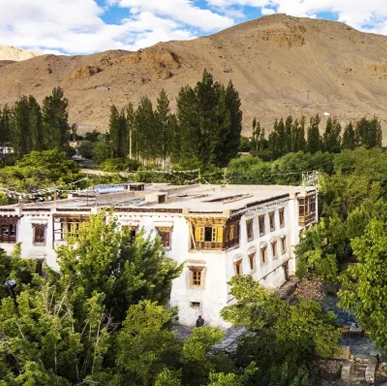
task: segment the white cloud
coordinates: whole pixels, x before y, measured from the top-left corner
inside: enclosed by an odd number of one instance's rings
[[[160,41],[187,39],[206,33],[221,30],[245,19],[244,12],[247,7],[255,8],[264,15],[280,12],[296,16],[315,17],[324,11],[337,15],[337,19],[359,29],[371,32],[387,34],[387,0],[381,0],[206,0],[207,7],[197,0],[105,0],[104,6],[99,6],[96,0],[0,0],[0,43],[38,50],[42,52],[87,53],[112,49],[129,49],[133,50],[154,44]],[[115,7],[116,15],[121,11],[121,19],[114,24],[104,21],[111,7]]]
[[[210,31],[229,27],[235,23],[231,18],[217,14],[207,9],[202,9],[194,5],[192,0],[117,0],[116,3],[123,7],[129,8],[133,14],[142,11],[146,11],[154,13],[158,15],[167,17],[179,22],[202,29],[204,31]]]
[[[284,13],[295,16],[302,16],[313,17],[323,12],[330,12],[338,15],[337,20],[348,24],[356,28],[364,30],[370,30],[374,32],[387,33],[387,1],[383,0],[207,0],[208,4],[217,7],[245,6],[256,7],[261,9],[262,14],[268,14],[270,9],[275,9],[279,13]],[[370,29],[368,25],[373,25]]]
[[[19,47],[34,48],[43,52],[86,53],[114,49],[136,49],[151,45],[161,41],[184,39],[189,39],[195,36],[194,28],[204,31],[218,30],[229,26],[234,23],[233,19],[208,10],[198,8],[188,0],[164,0],[162,7],[157,5],[158,1],[147,0],[122,4],[122,20],[117,24],[110,24],[103,21],[104,13],[109,10],[110,6],[122,0],[110,0],[105,7],[98,6],[95,0],[0,0],[0,43]]]

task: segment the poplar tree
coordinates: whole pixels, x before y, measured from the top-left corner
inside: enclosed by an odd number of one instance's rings
[[[157,131],[155,141],[157,142],[158,150],[159,150],[157,155],[161,158],[163,162],[163,166],[165,166],[165,162],[167,157],[170,153],[170,143],[171,139],[170,124],[171,116],[168,97],[164,89],[161,91],[157,100],[157,104],[155,114],[155,118],[157,126]]]
[[[109,135],[113,151],[114,157],[124,159],[129,152],[128,145],[128,136],[127,121],[125,115],[123,111],[119,112],[116,106],[112,105],[111,108],[109,127]]]
[[[157,159],[159,150],[158,147],[157,128],[157,124],[153,108],[152,103],[148,97],[143,97],[140,102],[135,115],[135,126],[137,150],[139,157],[144,160],[153,160]]]
[[[337,119],[329,117],[327,121],[325,131],[323,135],[323,150],[327,152],[336,153],[340,152],[341,139],[340,135],[341,131],[341,126]]]
[[[30,137],[29,132],[29,111],[28,100],[26,96],[22,96],[21,99],[16,102],[13,109],[12,124],[13,129],[12,132],[12,146],[14,150],[17,157],[20,158],[31,150],[29,142]]]
[[[211,165],[224,166],[237,154],[239,147],[242,117],[239,95],[230,81],[226,88],[219,83],[214,81],[212,75],[205,69],[202,79],[193,89],[189,86],[185,86],[180,89],[177,101],[177,116],[179,124],[178,128],[181,150],[180,163],[199,163],[205,166]]]
[[[128,154],[130,159],[134,159],[134,153],[136,137],[135,136],[135,112],[134,107],[132,103],[129,103],[126,109],[126,118],[128,137]]]
[[[322,146],[320,133],[319,132],[319,124],[321,120],[318,114],[316,116],[311,118],[310,121],[310,125],[308,129],[307,138],[307,151],[313,154],[320,150]]]
[[[371,120],[369,120],[364,117],[359,121],[357,122],[355,132],[355,136],[358,146],[364,146],[367,148],[378,147],[382,147],[382,133],[380,121],[375,117]]]
[[[299,122],[297,118],[294,122],[293,122],[291,130],[291,152],[305,151],[306,144],[305,137],[305,119],[303,116]]]
[[[293,118],[290,114],[285,121],[285,126],[283,144],[284,148],[283,149],[284,153],[282,154],[286,154],[292,151],[292,133],[293,123]]]
[[[178,130],[178,136],[180,140],[180,157],[176,152],[174,158],[179,159],[179,163],[183,164],[191,162],[192,163],[199,161],[199,149],[202,138],[202,134],[200,130],[200,126],[199,109],[196,97],[195,92],[190,86],[183,86],[179,92],[177,100],[177,113],[176,115],[179,123]]]
[[[355,132],[352,123],[349,123],[345,128],[342,141],[342,147],[343,149],[354,150],[354,149],[356,146]]]
[[[0,107],[0,144],[5,145],[10,143],[12,139],[11,117],[12,114],[10,109],[9,109],[7,105],[5,105],[2,110]]]
[[[30,95],[28,98],[29,118],[29,139],[30,147],[29,151],[34,150],[40,151],[43,150],[43,142],[42,115],[40,106],[34,97]]]
[[[42,113],[43,121],[44,143],[44,147],[47,149],[59,149],[63,150],[67,148],[70,134],[70,126],[68,122],[68,99],[64,97],[63,90],[59,87],[53,88],[52,95],[46,97],[43,102]]]

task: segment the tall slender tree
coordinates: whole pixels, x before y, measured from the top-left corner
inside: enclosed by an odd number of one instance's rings
[[[53,88],[52,95],[46,97],[43,102],[42,114],[43,118],[44,145],[45,149],[58,149],[65,150],[68,146],[68,142],[70,134],[70,126],[68,122],[68,99],[64,97],[63,90],[59,87]]]
[[[342,147],[343,149],[354,150],[354,149],[356,145],[355,133],[354,128],[352,123],[350,122],[345,128],[342,141]]]
[[[322,149],[322,143],[320,134],[319,129],[319,125],[321,120],[318,114],[316,116],[311,118],[310,121],[310,125],[308,129],[307,138],[307,151],[313,154]]]

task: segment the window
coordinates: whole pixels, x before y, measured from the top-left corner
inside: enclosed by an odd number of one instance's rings
[[[45,259],[37,259],[36,272],[38,274],[41,276],[43,276],[43,266],[44,268]]]
[[[317,195],[313,194],[305,197],[302,197],[298,199],[299,207],[299,225],[304,226],[315,222],[316,214],[316,196]]]
[[[46,224],[32,224],[33,230],[33,244],[36,245],[40,245],[45,244]]]
[[[191,308],[200,309],[200,307],[201,303],[199,302],[190,302],[190,306]]]
[[[189,268],[190,278],[190,284],[191,286],[196,288],[198,287],[202,287],[203,283],[203,267],[190,266]]]
[[[275,212],[270,212],[269,215],[270,230],[271,232],[275,231]]]
[[[171,241],[171,237],[172,227],[156,227],[158,233],[161,239],[161,240],[163,247],[168,248],[170,247]]]
[[[247,237],[248,241],[252,241],[254,239],[253,228],[253,220],[251,219],[246,221]]]
[[[242,259],[239,260],[235,262],[234,261],[235,273],[237,275],[241,275],[242,273]]]
[[[201,271],[193,271],[193,279],[192,284],[195,285],[200,286],[201,284]]]
[[[228,248],[232,247],[239,244],[239,222],[233,222],[235,223],[228,224],[225,230],[225,247]]]
[[[259,228],[260,236],[264,236],[265,234],[265,217],[266,216],[263,215],[259,216]]]
[[[261,258],[262,264],[265,264],[267,260],[267,246],[263,246],[262,248],[261,246]]]
[[[16,241],[17,233],[16,235],[17,229],[17,225],[18,217],[10,217],[6,216],[0,218],[0,242],[3,243],[15,243]]]
[[[285,221],[284,208],[281,208],[279,211],[279,216],[280,228],[284,228],[285,226]]]
[[[122,230],[129,233],[129,237],[130,241],[133,241],[135,238],[137,234],[139,227],[138,225],[122,225]]]
[[[197,248],[208,248],[206,249],[215,248],[223,248],[223,237],[224,227],[195,227],[194,230],[195,239],[195,243]]]
[[[281,244],[282,254],[285,254],[287,249],[286,241],[286,237],[285,236],[281,238]]]
[[[249,258],[250,268],[252,271],[255,269],[255,257],[256,253],[254,252],[248,255]]]
[[[277,251],[277,241],[273,241],[271,244],[272,248],[272,251],[273,259],[277,259],[278,258]]]

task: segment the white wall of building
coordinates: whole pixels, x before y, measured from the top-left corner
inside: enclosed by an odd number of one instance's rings
[[[228,283],[235,274],[235,262],[242,259],[242,274],[249,274],[265,286],[271,288],[277,288],[285,282],[285,272],[283,265],[288,261],[290,274],[294,274],[296,267],[294,252],[294,247],[299,241],[299,234],[303,228],[298,225],[298,200],[293,196],[245,210],[240,220],[240,245],[224,250],[191,250],[191,229],[190,224],[183,214],[175,213],[151,213],[119,212],[114,214],[121,225],[132,225],[145,230],[146,234],[157,235],[157,226],[172,227],[171,243],[169,248],[165,248],[165,255],[179,264],[184,264],[182,275],[173,281],[170,304],[179,308],[179,319],[182,324],[189,325],[194,325],[198,315],[202,315],[206,322],[212,325],[229,326],[220,316],[220,310],[233,302]],[[46,213],[30,211],[22,216],[18,223],[17,230],[18,239],[22,244],[22,257],[43,258],[50,267],[58,271],[55,248],[63,242],[53,242],[53,216],[56,210],[51,208],[52,212]],[[44,245],[34,245],[32,223],[46,224],[46,240]],[[203,284],[201,288],[191,285],[189,266],[198,266],[203,267]],[[247,240],[246,220],[253,219],[254,236],[252,241]],[[260,237],[258,216],[265,215],[266,230],[264,235]],[[275,211],[275,231],[269,231],[269,213]],[[279,217],[279,208],[284,208],[285,225],[281,229]],[[261,258],[261,248],[263,244],[267,246],[266,261],[263,265]],[[273,240],[277,241],[277,258],[273,259],[271,244]],[[248,254],[255,252],[254,270],[251,269]],[[0,244],[8,253],[12,252],[14,244]],[[286,237],[286,251],[282,254],[281,237]]]

